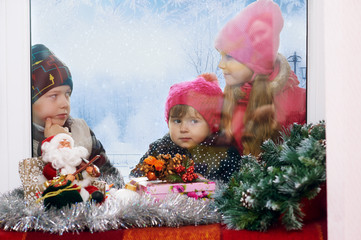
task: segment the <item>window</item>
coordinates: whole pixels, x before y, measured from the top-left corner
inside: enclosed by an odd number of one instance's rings
[[[214,0],[204,1],[80,1],[31,0],[31,45],[43,43],[69,67],[73,78],[74,88],[71,100],[71,115],[76,118],[84,118],[103,144],[109,157],[125,177],[147,150],[150,143],[163,136],[168,130],[164,117],[164,106],[169,88],[173,83],[189,80],[204,72],[217,72],[222,89],[225,84],[222,73],[217,67],[220,57],[214,46],[214,40],[218,32],[227,21],[252,1],[218,1]],[[307,3],[303,0],[288,2],[276,1],[281,7],[285,23],[282,31],[279,52],[286,56],[298,78],[302,87],[306,88],[306,15]]]

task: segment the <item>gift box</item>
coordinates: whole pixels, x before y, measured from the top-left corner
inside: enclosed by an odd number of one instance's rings
[[[147,177],[140,177],[138,178],[133,178],[127,185],[126,183],[126,188],[136,191],[141,194],[149,194],[154,197],[160,200],[165,199],[166,195],[172,193],[176,193],[183,194],[196,199],[212,198],[215,190],[215,182],[202,178],[195,182],[187,183],[170,183],[161,180],[157,180],[149,181]]]

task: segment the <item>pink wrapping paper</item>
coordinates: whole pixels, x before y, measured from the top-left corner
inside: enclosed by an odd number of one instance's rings
[[[168,193],[176,193],[185,194],[189,197],[192,197],[196,199],[208,198],[212,198],[212,196],[215,190],[215,182],[210,181],[206,179],[202,179],[202,182],[182,183],[169,183],[160,180],[148,181],[146,177],[141,177],[137,178],[132,178],[129,184],[136,186],[136,191],[142,194],[147,193],[160,200],[164,199]]]

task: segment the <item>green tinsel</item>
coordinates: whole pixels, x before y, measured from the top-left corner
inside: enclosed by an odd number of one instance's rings
[[[326,168],[325,163],[326,159],[325,148],[325,124],[323,121],[316,125],[303,125],[295,124],[290,128],[285,130],[281,137],[282,141],[280,143],[276,143],[271,140],[265,141],[262,146],[262,154],[257,158],[250,155],[242,157],[242,164],[239,172],[234,173],[227,187],[223,188],[215,197],[216,204],[223,214],[222,219],[225,224],[231,229],[242,229],[264,231],[280,220],[287,230],[301,230],[303,225],[302,220],[304,214],[301,210],[301,206],[300,202],[304,198],[312,199],[319,193],[321,184],[325,182],[326,178]]]

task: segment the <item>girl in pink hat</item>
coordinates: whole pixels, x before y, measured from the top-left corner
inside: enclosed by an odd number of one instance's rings
[[[290,67],[286,58],[278,53],[280,33],[283,26],[283,18],[279,6],[271,0],[258,0],[248,6],[226,24],[219,33],[215,41],[215,46],[221,55],[219,66],[223,71],[226,83],[224,91],[225,99],[222,114],[221,128],[227,138],[235,144],[240,154],[249,154],[258,155],[263,141],[270,138],[274,139],[278,137],[279,130],[296,122],[302,124],[306,122],[306,90],[298,87],[299,81]]]

